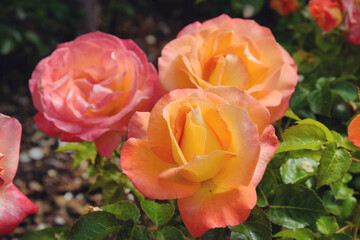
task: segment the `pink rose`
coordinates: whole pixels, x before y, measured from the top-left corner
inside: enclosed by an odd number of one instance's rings
[[[60,136],[62,141],[78,142],[83,141],[95,141],[99,153],[104,156],[109,157],[126,135],[128,121],[135,111],[145,111],[150,109],[154,103],[153,89],[157,79],[157,74],[153,65],[148,62],[145,53],[131,40],[123,40],[111,35],[98,32],[83,35],[70,42],[60,44],[54,52],[39,63],[32,74],[29,84],[35,106],[39,112],[34,116],[38,127],[48,135],[53,136]]]
[[[346,14],[344,22],[347,29],[347,38],[354,44],[360,45],[360,2],[355,0],[342,0],[341,3],[342,1],[343,10],[344,10]]]
[[[20,192],[12,182],[14,177],[15,176],[19,161],[19,153],[21,134],[21,125],[16,119],[0,114],[0,235],[9,234],[14,231],[17,226],[21,222],[30,214],[38,212],[38,207],[33,204],[24,194]]]

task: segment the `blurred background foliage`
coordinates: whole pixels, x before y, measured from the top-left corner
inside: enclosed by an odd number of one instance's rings
[[[333,129],[344,132],[347,124],[359,105],[357,90],[359,83],[359,66],[360,47],[347,41],[341,28],[326,32],[317,27],[315,21],[309,13],[306,0],[299,0],[300,10],[293,14],[282,16],[270,8],[268,0],[131,0],[31,0],[6,0],[0,2],[0,99],[9,99],[14,92],[28,94],[27,84],[33,70],[38,62],[53,51],[59,43],[72,40],[77,36],[84,33],[98,30],[116,35],[121,38],[131,38],[147,53],[149,58],[155,65],[164,45],[176,36],[179,31],[186,25],[197,20],[202,21],[225,13],[233,17],[245,17],[254,19],[260,24],[270,28],[279,42],[292,56],[298,65],[300,81],[292,98],[290,104],[291,109],[301,118],[309,117],[320,120]]]

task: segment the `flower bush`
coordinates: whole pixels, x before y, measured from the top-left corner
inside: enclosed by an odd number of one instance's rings
[[[127,122],[135,111],[149,110],[155,102],[154,87],[157,80],[157,74],[153,66],[148,62],[145,53],[131,40],[121,40],[114,36],[99,32],[82,35],[71,42],[61,44],[50,56],[42,60],[35,69],[29,82],[34,104],[39,111],[35,118],[38,127],[47,134],[51,136],[60,136],[62,141],[78,142],[83,141],[95,141],[99,153],[104,156],[110,157],[112,153],[125,137],[127,133]]]
[[[82,35],[71,42],[59,45],[53,53],[38,64],[30,80],[30,88],[35,106],[38,110],[35,120],[40,129],[65,141],[81,142],[59,147],[57,151],[76,150],[74,167],[86,160],[89,178],[93,180],[89,192],[99,188],[103,197],[103,205],[90,207],[74,224],[27,233],[21,239],[200,239],[231,239],[268,240],[272,239],[319,240],[349,240],[359,238],[360,145],[359,46],[356,46],[358,1],[332,1],[311,0],[306,4],[302,1],[271,1],[269,5],[280,13],[272,17],[272,32],[254,21],[230,17],[224,14],[201,23],[196,21],[182,29],[175,39],[165,45],[158,60],[159,82],[154,68],[147,60],[145,55],[134,42],[99,32]],[[13,119],[0,115],[0,212],[11,211],[0,215],[0,234],[9,234],[27,214],[35,212],[38,208],[16,190],[7,191],[8,188],[16,189],[12,183],[18,160],[19,124]],[[249,3],[255,12],[267,7],[262,0]],[[292,2],[294,10],[280,10],[273,6],[284,6]]]

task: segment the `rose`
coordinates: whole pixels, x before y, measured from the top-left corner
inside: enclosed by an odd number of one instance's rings
[[[280,119],[286,112],[291,94],[294,90],[298,78],[296,65],[289,55],[277,42],[269,29],[259,26],[255,21],[228,17],[226,14],[202,23],[196,22],[187,26],[178,34],[177,38],[166,45],[158,62],[159,68],[159,79],[164,88],[168,91],[181,88],[205,88],[218,85],[234,86],[246,91],[265,105],[271,113],[271,122]]]
[[[16,119],[0,114],[0,235],[9,234],[14,231],[17,226],[21,222],[30,214],[38,212],[38,207],[33,204],[24,194],[20,192],[12,182],[15,176],[19,161],[19,152],[21,136],[21,125]]]
[[[342,0],[342,7],[345,12],[346,12],[346,16],[344,21],[346,29],[347,29],[347,38],[354,44],[360,45],[360,3],[359,1],[351,0]]]
[[[295,14],[300,8],[300,6],[297,0],[271,0],[270,3],[270,7],[280,14],[280,15],[285,16],[291,14]]]
[[[136,110],[148,111],[154,102],[153,87],[157,80],[156,69],[148,62],[145,53],[131,40],[121,40],[114,36],[99,32],[82,35],[71,42],[60,44],[50,56],[42,60],[37,66],[32,75],[29,84],[35,106],[39,112],[35,117],[35,121],[40,129],[50,136],[60,136],[61,140],[74,142],[85,141],[95,141],[98,151],[102,155],[109,157],[114,150],[126,135],[128,121]]]
[[[337,0],[311,0],[309,3],[309,8],[310,14],[314,17],[316,22],[319,27],[326,31],[332,30],[340,24],[342,20],[342,15],[341,11],[340,6]]]
[[[348,127],[348,134],[349,140],[353,142],[356,146],[360,147],[360,115],[357,115],[351,122]]]
[[[175,90],[161,98],[150,113],[136,113],[129,123],[129,138],[121,151],[121,164],[123,171],[142,194],[153,199],[178,199],[178,207],[184,223],[191,234],[196,237],[201,235],[211,228],[230,226],[240,224],[245,220],[256,203],[256,193],[255,188],[261,179],[267,164],[278,145],[273,126],[269,125],[270,114],[264,106],[245,92],[235,87],[218,86],[205,89],[181,89]]]

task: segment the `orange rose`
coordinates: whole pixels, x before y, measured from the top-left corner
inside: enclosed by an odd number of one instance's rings
[[[289,14],[293,14],[297,12],[300,8],[300,6],[297,0],[271,0],[270,3],[270,7],[280,14],[280,15],[285,16]]]
[[[266,108],[255,99],[243,91],[233,87],[220,86],[204,89],[181,89],[175,90],[161,98],[150,113],[136,113],[130,121],[129,126],[129,138],[122,149],[121,158],[121,164],[123,171],[141,193],[150,198],[157,199],[178,199],[178,207],[184,223],[191,234],[196,237],[201,235],[211,228],[230,226],[242,223],[248,216],[256,203],[256,193],[255,188],[261,179],[267,164],[273,155],[278,145],[273,126],[269,124],[270,115]]]
[[[360,147],[360,115],[357,115],[351,122],[348,128],[348,134],[349,140],[353,142],[356,146]]]
[[[277,42],[269,29],[260,26],[254,21],[235,18],[233,19],[225,14],[202,23],[196,22],[185,27],[176,38],[165,46],[159,59],[159,79],[164,88],[169,91],[181,88],[206,88],[219,85],[233,86],[246,91],[266,106],[271,114],[271,123],[281,118],[287,110],[290,97],[297,82],[297,67],[291,57]]]
[[[342,20],[342,14],[340,8],[340,6],[337,0],[311,0],[309,3],[309,8],[310,14],[314,17],[316,22],[319,27],[326,31],[332,30],[340,24]]]

